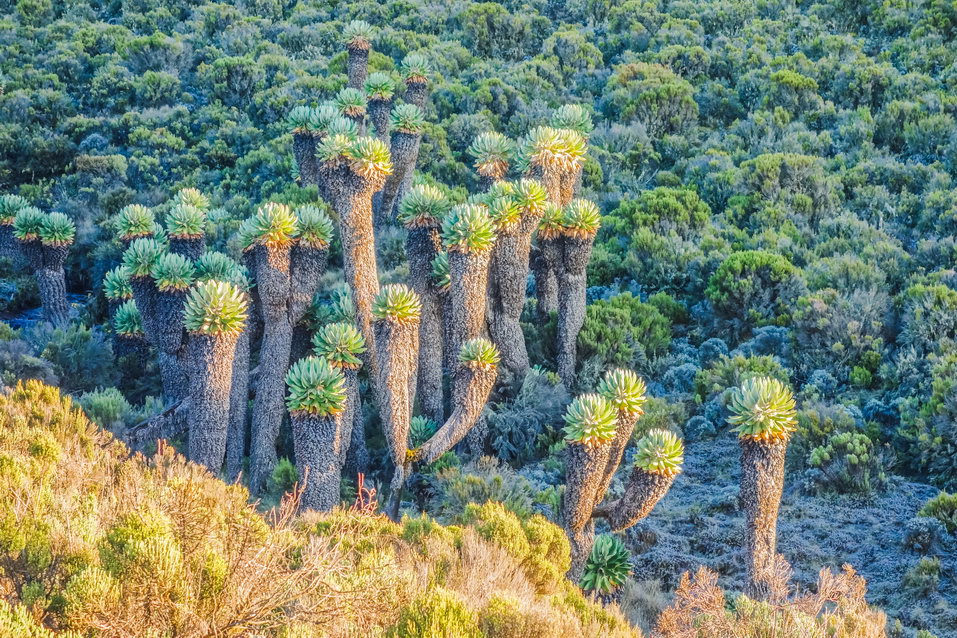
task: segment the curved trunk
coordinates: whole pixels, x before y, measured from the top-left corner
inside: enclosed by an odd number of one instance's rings
[[[460,365],[457,370],[453,382],[453,411],[448,420],[425,443],[415,450],[412,461],[416,463],[427,464],[433,462],[463,439],[479,420],[497,378],[497,371],[493,368],[481,368],[475,369]]]
[[[531,237],[530,233],[524,234],[520,231],[514,234],[500,234],[494,245],[489,274],[489,301],[488,328],[493,341],[499,348],[504,366],[508,369],[514,380],[521,381],[530,366],[523,332],[519,321],[525,304],[526,296]]]
[[[368,67],[369,49],[365,47],[347,47],[348,56],[347,65],[348,87],[363,90],[368,74]]]
[[[188,341],[188,355],[190,367],[189,386],[190,413],[188,439],[188,455],[191,461],[205,466],[217,477],[222,468],[226,452],[233,378],[233,364],[239,335],[219,335],[191,334]]]
[[[444,405],[442,381],[443,346],[441,303],[437,292],[431,282],[431,264],[438,252],[440,244],[437,228],[409,228],[406,243],[406,248],[409,264],[409,283],[421,300],[421,315],[419,327],[419,356],[417,376],[417,395],[420,399],[425,414],[440,424],[444,419]]]
[[[630,441],[631,437],[640,414],[629,414],[618,411],[618,417],[616,423],[615,437],[612,441],[608,461],[604,470],[601,482],[597,490],[594,505],[597,506],[602,501],[610,486],[612,480],[622,460],[624,451]]]
[[[238,337],[233,358],[226,447],[226,477],[229,482],[236,482],[242,470],[243,459],[245,455],[247,434],[247,417],[249,397],[250,331],[248,325]]]
[[[787,441],[763,442],[741,439],[742,456],[741,498],[745,511],[746,524],[745,535],[745,559],[747,570],[747,594],[758,600],[768,599],[773,581],[776,556],[776,526],[784,482],[784,469]]]
[[[396,204],[400,201],[404,186],[407,191],[417,160],[421,141],[421,134],[413,134],[396,131],[391,135],[391,151],[393,171],[387,178],[375,211],[376,226],[379,227],[392,221],[395,217]]]
[[[313,509],[321,511],[331,511],[340,501],[340,485],[341,475],[340,450],[345,444],[342,434],[342,414],[321,416],[302,412],[290,413],[296,463],[300,478],[304,483],[300,504],[302,509]]]
[[[450,297],[451,316],[444,318],[451,331],[451,340],[448,344],[451,357],[457,357],[462,345],[470,339],[482,336],[485,329],[485,316],[489,266],[491,258],[491,249],[480,252],[463,253],[458,251],[449,251],[449,265],[451,278]]]
[[[424,110],[428,95],[428,82],[410,81],[406,81],[406,90],[403,100],[408,103],[413,104]]]
[[[311,132],[303,132],[301,133],[293,133],[293,148],[294,156],[298,169],[300,178],[303,185],[313,185],[318,184],[318,161],[316,157],[317,139]]]
[[[418,361],[418,322],[398,323],[387,320],[377,320],[374,325],[379,368],[378,393],[381,420],[393,463],[399,468],[405,464],[408,447],[408,432],[412,415],[413,395],[411,383]]]
[[[580,531],[591,518],[598,490],[601,485],[603,473],[609,458],[611,447],[610,443],[592,446],[569,442],[567,449],[565,484],[566,488],[561,504],[560,519],[565,530]]]
[[[288,318],[288,304],[291,283],[290,246],[263,246],[256,246],[256,273],[264,326],[252,423],[250,478],[250,488],[256,493],[263,489],[277,461],[276,444],[285,408],[283,401],[285,390],[285,377],[289,364],[293,330]]]
[[[440,312],[442,323],[443,357],[443,373],[451,377],[456,372],[458,352],[452,350],[452,344],[455,338],[455,331],[452,321],[452,297],[450,288],[437,291],[440,305]]]
[[[375,133],[375,137],[382,141],[387,147],[391,147],[391,140],[389,132],[389,121],[393,100],[387,100],[373,99],[369,101],[367,106],[369,118]]]
[[[558,374],[567,388],[571,388],[574,381],[577,355],[576,347],[578,335],[585,321],[586,309],[586,272],[594,239],[594,234],[583,238],[579,237],[565,236],[560,239],[561,251],[561,258],[558,263],[559,289],[558,338],[557,361]]]
[[[607,518],[609,525],[613,531],[620,531],[632,526],[647,516],[670,488],[675,479],[675,475],[667,475],[649,472],[637,467],[633,467],[621,498],[604,505],[595,508],[594,516]]]
[[[349,450],[351,450],[353,433],[356,423],[357,417],[361,425],[361,400],[359,392],[358,375],[358,370],[353,368],[343,368],[342,371],[344,376],[347,399],[342,421],[342,438],[343,442],[339,450],[339,462],[341,467],[345,466]]]
[[[567,577],[574,582],[578,582],[581,578],[594,544],[595,537],[594,522],[590,520],[579,530],[575,531],[566,530],[567,535],[570,543],[571,555],[571,562]]]
[[[538,318],[541,323],[547,322],[551,313],[558,310],[558,289],[556,270],[558,261],[560,257],[560,250],[557,246],[557,239],[544,240],[539,237],[538,246],[531,248],[531,267],[534,273],[537,304],[536,309]]]
[[[328,252],[327,247],[317,247],[304,244],[300,242],[293,246],[291,254],[291,277],[289,307],[289,321],[294,326],[302,319],[312,302],[326,268]]]
[[[176,254],[180,255],[192,261],[196,261],[202,255],[205,250],[205,237],[202,235],[196,237],[186,236],[169,236],[169,243],[170,252]]]

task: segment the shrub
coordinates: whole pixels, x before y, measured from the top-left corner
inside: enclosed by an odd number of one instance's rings
[[[957,494],[950,494],[946,492],[941,493],[929,500],[921,509],[918,514],[920,517],[931,517],[936,519],[942,523],[947,531],[952,534],[957,532]]]
[[[582,575],[581,585],[584,590],[602,594],[609,594],[615,591],[624,583],[631,571],[631,564],[630,555],[624,544],[618,537],[606,534],[602,534],[596,538]]]
[[[115,373],[112,348],[100,329],[92,329],[76,322],[65,327],[54,329],[38,325],[26,336],[41,358],[50,362],[60,382],[60,386],[64,391],[78,392],[112,385],[115,379]]]
[[[495,458],[484,457],[463,467],[452,466],[438,471],[429,479],[432,494],[429,510],[439,520],[449,522],[460,521],[467,507],[472,503],[482,505],[488,502],[500,503],[509,510],[522,517],[526,517],[532,514],[535,489],[526,479],[507,466],[502,466]]]
[[[102,428],[113,430],[125,425],[132,425],[131,420],[136,413],[134,409],[119,390],[115,388],[106,388],[84,393],[78,397],[77,401],[83,409],[89,419]]]
[[[409,606],[402,610],[398,623],[390,629],[387,634],[390,638],[481,638],[482,634],[479,628],[476,614],[468,609],[461,597],[454,592],[437,587],[425,592],[416,598]]]
[[[840,432],[831,436],[825,445],[812,450],[807,462],[809,466],[815,470],[809,477],[810,488],[820,493],[825,492],[869,494],[884,487],[887,481],[883,457],[869,437],[863,433],[851,432]]]
[[[625,121],[636,119],[644,124],[652,138],[667,133],[681,133],[697,119],[698,107],[693,97],[694,91],[692,85],[662,65],[635,62],[621,65],[615,68],[605,87],[604,110],[607,116],[616,121]]]
[[[728,389],[738,386],[744,381],[751,378],[761,376],[772,377],[786,383],[789,379],[788,372],[774,356],[744,356],[737,353],[734,357],[722,356],[696,375],[694,388],[696,401],[702,403],[718,398],[723,402]]]
[[[744,251],[734,253],[723,262],[709,280],[706,293],[718,314],[731,322],[732,333],[747,336],[754,328],[765,325],[788,325],[796,300],[807,290],[800,270],[793,266],[785,257],[765,251]]]
[[[601,369],[618,366],[634,368],[639,367],[637,363],[656,358],[668,350],[672,335],[670,323],[657,308],[641,301],[629,293],[624,293],[607,300],[600,300],[587,306],[585,322],[578,338],[578,358],[583,361],[593,357],[597,358]]]
[[[521,386],[513,399],[492,405],[487,418],[490,439],[492,448],[503,462],[519,466],[539,457],[549,445],[557,440],[562,415],[569,400],[568,392],[557,376],[540,368],[533,368],[526,374]]]
[[[910,590],[915,596],[927,596],[938,590],[940,582],[942,565],[939,557],[922,557],[915,566],[910,569],[903,577],[902,584],[905,589]]]

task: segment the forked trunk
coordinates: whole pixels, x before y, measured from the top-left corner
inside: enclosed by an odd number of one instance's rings
[[[395,131],[391,137],[391,152],[393,167],[393,172],[387,178],[375,211],[376,226],[379,227],[394,220],[396,205],[401,199],[403,184],[410,180],[416,164],[422,135]]]
[[[531,235],[517,232],[512,234],[500,233],[493,248],[489,275],[488,326],[490,335],[500,351],[503,364],[514,380],[521,381],[529,367],[529,359],[520,320],[526,297]]]
[[[609,458],[611,447],[610,442],[594,446],[577,443],[570,443],[567,448],[566,473],[566,488],[561,505],[561,521],[565,530],[580,531],[591,518],[598,490],[602,483],[603,472]]]
[[[630,441],[631,437],[640,415],[624,413],[619,410],[616,422],[615,436],[611,444],[608,461],[605,468],[600,485],[596,492],[595,507],[602,501],[609,488],[613,478],[621,463],[625,449]]]
[[[613,531],[620,531],[632,526],[646,517],[660,500],[668,492],[676,476],[650,472],[638,467],[633,467],[625,486],[625,490],[622,497],[610,503],[595,508],[594,516],[607,518],[609,525]]]

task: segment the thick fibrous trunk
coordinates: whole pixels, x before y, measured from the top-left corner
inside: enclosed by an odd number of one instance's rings
[[[191,261],[195,261],[201,257],[205,249],[205,237],[202,235],[194,237],[186,236],[169,236],[169,243],[170,252],[176,254],[183,256]]]
[[[296,463],[300,478],[306,480],[300,502],[301,508],[330,511],[339,503],[341,471],[340,455],[342,447],[347,444],[342,437],[342,414],[321,416],[302,412],[290,414]]]
[[[485,316],[489,266],[491,257],[491,249],[486,251],[465,253],[458,251],[449,251],[449,265],[451,278],[450,297],[451,316],[444,319],[450,326],[451,340],[447,346],[451,352],[451,356],[457,357],[462,345],[470,339],[482,336],[485,329]]]
[[[293,146],[294,156],[298,169],[300,178],[303,185],[314,185],[318,183],[318,161],[316,157],[317,139],[311,132],[293,133]]]
[[[619,411],[616,424],[615,436],[611,444],[608,461],[604,470],[601,482],[596,492],[595,507],[602,501],[609,488],[614,475],[621,463],[624,451],[630,440],[640,414],[630,414]]]
[[[169,352],[157,348],[157,358],[162,382],[165,404],[171,405],[180,401],[188,394],[188,381],[183,358],[183,351]]]
[[[416,164],[422,135],[395,131],[391,137],[391,154],[393,166],[393,171],[387,178],[381,194],[375,214],[376,223],[377,227],[389,222],[394,219],[396,205],[403,191],[402,187],[411,177]]]
[[[582,166],[577,166],[574,170],[562,172],[558,180],[558,187],[559,205],[563,207],[568,205],[574,197],[576,192],[580,189],[582,170]]]
[[[158,293],[154,280],[148,276],[132,276],[130,280],[134,301],[141,317],[141,321],[146,339],[152,345],[156,346],[156,297]]]
[[[349,88],[363,89],[368,73],[368,67],[369,49],[366,47],[355,47],[351,46],[347,47],[348,57],[347,64],[348,86]]]
[[[326,268],[328,251],[326,247],[320,247],[312,246],[299,242],[292,248],[291,259],[291,280],[289,310],[289,320],[292,325],[296,325],[303,317],[310,306]]]
[[[776,527],[784,480],[784,469],[787,441],[765,442],[742,439],[741,443],[742,453],[741,457],[742,469],[741,496],[746,518],[745,541],[745,559],[747,570],[747,594],[757,599],[766,599],[770,592],[776,560]]]
[[[530,261],[535,277],[535,284],[537,303],[537,314],[540,322],[544,323],[548,320],[550,313],[558,311],[558,286],[556,273],[558,260],[560,259],[560,250],[557,245],[557,239],[550,239],[544,240],[539,237],[538,246],[532,248]]]
[[[423,409],[428,416],[438,423],[444,421],[444,413],[442,379],[443,345],[441,303],[437,292],[431,282],[431,267],[432,261],[438,253],[440,242],[437,228],[417,227],[409,229],[406,242],[406,251],[408,256],[410,285],[418,295],[421,302],[421,315],[419,329],[419,357],[417,377],[417,394],[420,398]]]
[[[570,442],[567,449],[566,472],[566,488],[561,505],[561,523],[566,530],[580,531],[591,518],[597,496],[597,492],[601,485],[603,473],[609,458],[611,447],[610,443],[593,446]]]
[[[346,382],[347,398],[347,411],[351,416],[352,421],[350,437],[343,470],[344,475],[349,479],[356,480],[359,473],[367,473],[369,465],[369,455],[366,443],[364,424],[358,377],[358,370],[350,369],[343,369]]]
[[[385,143],[387,147],[391,145],[391,140],[389,132],[389,123],[393,100],[371,99],[367,106],[370,123],[371,122],[375,133],[375,137]]]
[[[529,361],[523,332],[519,321],[525,304],[531,239],[531,231],[526,233],[520,228],[513,234],[500,234],[493,248],[489,275],[488,328],[493,341],[500,350],[502,361],[515,380],[522,380],[529,367]]]
[[[452,350],[452,344],[455,338],[455,328],[452,323],[452,303],[451,287],[442,290],[438,290],[438,294],[442,324],[443,356],[442,358],[443,372],[449,376],[453,375],[456,369],[457,365],[458,352]]]
[[[497,373],[494,367],[483,367],[475,369],[460,364],[453,380],[453,411],[449,418],[430,439],[416,450],[414,462],[425,464],[433,462],[463,439],[475,425],[480,417],[495,383]]]
[[[405,464],[408,447],[408,434],[414,398],[410,381],[415,373],[418,360],[418,322],[399,323],[386,320],[377,320],[374,325],[379,371],[378,381],[380,414],[392,461],[398,469]]]
[[[17,244],[19,248],[19,252],[23,259],[27,268],[32,271],[36,271],[43,266],[43,254],[42,245],[39,239],[24,241],[17,240]]]
[[[669,490],[676,476],[649,472],[638,467],[633,467],[625,487],[624,494],[618,499],[595,509],[594,516],[607,518],[609,525],[613,531],[620,531],[632,526],[647,516],[653,509],[658,502]]]
[[[589,520],[580,530],[565,530],[570,543],[571,555],[571,562],[567,577],[574,582],[580,581],[594,544],[595,537],[594,522]]]
[[[374,300],[379,291],[372,210],[372,194],[382,186],[381,180],[371,180],[355,174],[346,167],[323,169],[322,179],[326,185],[327,199],[339,216],[345,278],[350,287],[357,316],[357,321],[366,343],[364,362],[372,379],[376,379],[377,369],[375,337],[373,333],[371,311]]]
[[[170,354],[176,354],[182,346],[184,341],[184,328],[183,310],[188,290],[157,290],[155,297],[155,307],[157,346],[160,351]]]
[[[576,350],[577,338],[585,320],[586,308],[586,270],[591,253],[594,235],[583,237],[564,236],[560,240],[562,256],[558,264],[559,286],[558,340],[557,364],[558,373],[566,387],[570,388],[574,380],[577,354]]]
[[[188,455],[191,461],[205,466],[215,475],[219,474],[225,458],[230,414],[231,393],[233,385],[233,367],[238,335],[219,335],[191,334],[187,344],[190,369],[189,386],[190,413],[188,439]]]
[[[23,257],[20,250],[20,246],[13,233],[13,224],[0,224],[0,258],[6,258],[10,260],[14,268],[20,268]]]
[[[248,325],[238,337],[233,360],[226,447],[226,479],[231,482],[236,481],[242,469],[242,463],[245,455],[247,432],[246,426],[249,397],[250,331]]]
[[[342,426],[342,438],[343,442],[340,448],[340,466],[345,466],[348,454],[351,447],[357,420],[361,430],[361,398],[359,393],[358,370],[353,368],[343,368],[342,371],[345,379],[346,399],[346,406],[343,413]]]
[[[61,326],[68,323],[70,310],[66,295],[66,289],[64,265],[69,249],[69,245],[40,245],[42,266],[34,272],[43,305],[44,319],[56,326]]]
[[[140,358],[145,358],[149,352],[149,346],[144,337],[140,336],[120,335],[115,333],[114,338],[114,354],[118,359],[127,356],[134,356]]]
[[[291,283],[290,246],[264,246],[260,245],[255,248],[256,254],[256,273],[264,326],[254,407],[251,445],[250,484],[252,490],[257,493],[263,489],[277,461],[276,444],[284,412],[285,375],[289,365],[293,329],[288,316],[288,304]]]
[[[407,81],[406,91],[403,100],[408,103],[413,104],[424,110],[428,95],[428,83],[419,81]]]

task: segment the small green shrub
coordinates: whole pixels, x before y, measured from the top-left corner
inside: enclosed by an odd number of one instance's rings
[[[460,596],[453,592],[437,586],[425,592],[416,598],[409,606],[402,610],[399,621],[386,633],[389,638],[482,638],[482,633],[478,625],[477,615],[468,608]]]
[[[587,561],[581,581],[581,585],[584,590],[604,594],[609,594],[615,591],[624,583],[631,571],[631,561],[630,554],[622,541],[616,536],[604,534],[597,537]]]
[[[957,530],[957,494],[952,494],[945,492],[941,493],[927,501],[918,514],[919,516],[935,518],[942,523],[949,533],[954,534]]]

